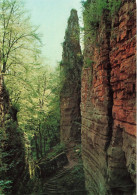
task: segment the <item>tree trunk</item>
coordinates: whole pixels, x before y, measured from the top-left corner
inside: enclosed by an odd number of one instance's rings
[[[43,155],[43,151],[42,153],[43,149],[42,151],[43,147],[42,140],[42,135],[40,129],[40,122],[39,125],[39,140],[40,148],[40,152],[41,158]]]
[[[36,156],[38,160],[39,158],[39,149],[37,141],[37,136],[38,135],[34,134],[35,143],[36,151]]]
[[[44,139],[44,156],[46,153],[46,137],[42,138]]]
[[[6,71],[6,62],[4,60],[3,65],[2,73],[5,73]]]

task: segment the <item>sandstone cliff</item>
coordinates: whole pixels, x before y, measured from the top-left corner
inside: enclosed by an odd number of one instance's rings
[[[80,111],[80,104],[81,98],[80,100],[81,82],[81,77],[82,57],[80,43],[79,38],[80,40],[80,31],[78,21],[77,11],[73,9],[71,13],[70,17],[68,21],[68,26],[66,30],[65,36],[65,40],[63,44],[63,52],[61,65],[62,83],[63,83],[60,100],[61,108],[61,121],[60,126],[61,142],[65,142],[66,143],[70,141],[73,141],[80,140],[81,135],[80,132],[81,128],[80,127],[81,118]]]
[[[105,17],[102,20],[97,33],[96,43],[92,42],[89,36],[85,32],[85,46],[84,59],[85,63],[82,72],[81,106],[82,120],[82,155],[86,180],[86,186],[90,195],[117,195],[121,194],[132,195],[135,193],[135,181],[136,167],[135,169],[136,161],[135,155],[136,145],[136,115],[135,110],[136,80],[135,54],[136,46],[136,40],[135,36],[136,32],[136,8],[135,1],[127,0],[123,0],[117,14],[108,22]]]

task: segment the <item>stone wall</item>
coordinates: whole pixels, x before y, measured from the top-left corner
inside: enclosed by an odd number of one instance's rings
[[[109,194],[116,195],[122,194],[131,195],[135,193],[135,177],[136,169],[135,171],[136,160],[135,156],[136,140],[136,116],[135,109],[136,73],[135,60],[136,40],[135,36],[136,32],[136,8],[135,1],[124,0],[122,3],[119,11],[117,15],[113,17],[111,22],[109,23],[102,19],[102,22],[98,31],[97,42],[93,44],[90,39],[90,37],[86,37],[85,42],[85,51],[84,57],[85,65],[82,71],[81,107],[82,119],[82,155],[85,173],[86,185],[90,195],[105,195]],[[90,65],[86,66],[87,60]]]

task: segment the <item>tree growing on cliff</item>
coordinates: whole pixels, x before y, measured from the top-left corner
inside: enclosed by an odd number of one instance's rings
[[[85,0],[87,1],[82,0],[81,2],[83,7],[84,26],[85,35],[86,34],[92,38],[93,42],[97,35],[97,29],[98,29],[102,18],[104,14],[104,12],[106,13],[107,11],[107,21],[111,21],[110,20],[118,10],[120,6],[121,2],[121,0]]]

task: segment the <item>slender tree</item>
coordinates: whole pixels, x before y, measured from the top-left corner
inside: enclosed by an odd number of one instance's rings
[[[23,61],[21,57],[21,51],[23,52],[27,50],[33,50],[32,46],[31,48],[31,43],[35,40],[40,40],[38,35],[36,32],[37,28],[32,27],[30,23],[29,17],[28,17],[23,9],[23,5],[21,1],[19,0],[1,0],[0,5],[0,26],[1,30],[0,39],[0,43],[1,63],[1,72],[4,73],[8,73],[9,70],[10,72],[11,67],[15,66],[16,64],[21,65],[23,64]]]

